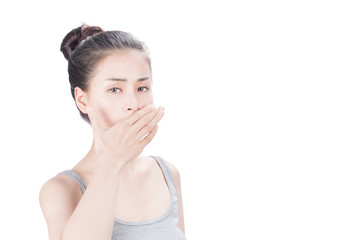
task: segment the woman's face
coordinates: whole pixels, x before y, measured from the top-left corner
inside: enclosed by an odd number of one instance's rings
[[[96,66],[93,77],[90,80],[90,86],[86,94],[86,104],[94,109],[97,114],[100,124],[106,129],[145,106],[153,103],[153,97],[152,93],[150,65],[142,53],[135,50],[123,49],[115,52],[102,59]]]

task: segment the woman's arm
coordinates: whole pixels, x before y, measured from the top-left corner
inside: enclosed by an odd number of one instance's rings
[[[121,166],[116,166],[108,164],[103,164],[101,168],[97,169],[94,173],[90,181],[84,194],[79,201],[74,186],[71,186],[67,183],[55,178],[50,180],[44,184],[40,191],[39,198],[41,207],[48,226],[49,236],[49,240],[92,240],[107,240],[111,239],[115,215],[117,197],[120,172]]]
[[[50,240],[110,240],[112,236],[112,232],[116,209],[120,172],[122,166],[136,158],[142,152],[144,148],[154,137],[158,129],[157,124],[163,116],[163,112],[161,108],[155,109],[154,105],[148,105],[124,119],[115,124],[108,129],[103,128],[98,122],[97,115],[93,109],[88,107],[87,112],[92,125],[94,137],[94,143],[96,155],[95,163],[97,165],[84,194],[77,203],[75,195],[71,192],[71,188],[55,181],[51,181],[45,184],[41,190],[39,195],[41,207],[48,225]]]

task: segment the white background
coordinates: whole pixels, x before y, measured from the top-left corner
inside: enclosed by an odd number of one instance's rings
[[[359,23],[359,8],[355,1],[224,1],[94,1],[14,1],[0,6],[1,34],[0,111],[1,170],[0,239],[47,239],[47,227],[38,202],[38,193],[43,183],[62,170],[70,169],[87,153],[92,141],[91,127],[81,119],[71,95],[67,72],[67,63],[59,49],[63,36],[83,23],[100,26],[105,30],[121,30],[130,32],[149,46],[153,64],[154,104],[165,106],[165,115],[159,126],[157,135],[144,151],[143,155],[158,155],[174,164],[180,170],[182,185],[186,235],[189,239],[360,239],[360,203],[359,146],[360,142]]]

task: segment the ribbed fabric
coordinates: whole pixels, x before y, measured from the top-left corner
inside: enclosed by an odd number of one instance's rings
[[[157,161],[163,173],[171,195],[171,204],[167,211],[160,217],[150,220],[138,222],[130,222],[115,218],[114,221],[112,240],[186,240],[186,238],[182,231],[178,227],[178,200],[176,188],[170,168],[168,166],[160,156],[151,156]],[[67,175],[74,179],[78,184],[83,194],[86,190],[86,186],[81,177],[77,173],[72,170],[66,170],[59,173]]]

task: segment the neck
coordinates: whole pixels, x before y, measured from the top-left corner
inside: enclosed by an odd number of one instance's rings
[[[94,140],[90,149],[83,159],[80,162],[89,174],[92,175],[92,174],[96,169],[95,170],[96,151],[95,152]],[[136,167],[141,159],[140,160],[140,156],[139,156],[135,159],[127,163],[123,166],[121,171],[126,175],[131,175],[136,172]]]

